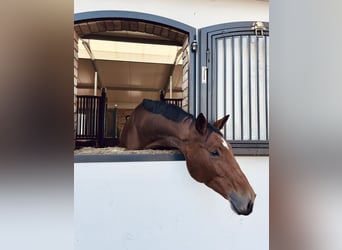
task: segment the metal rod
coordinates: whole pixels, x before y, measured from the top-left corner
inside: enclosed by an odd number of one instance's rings
[[[97,71],[95,71],[94,78],[94,96],[98,95],[97,94]]]
[[[248,58],[249,62],[248,63],[249,81],[249,115],[249,140],[253,139],[252,138],[252,111],[251,94],[251,60],[251,37],[249,34],[248,39]]]
[[[239,36],[240,42],[240,56],[239,54],[240,60],[240,119],[241,123],[240,126],[241,136],[241,140],[243,140],[243,121],[244,123],[243,116],[243,52],[242,47],[243,45],[242,40],[242,36]]]
[[[256,88],[257,92],[257,114],[258,136],[258,140],[260,140],[260,107],[259,88],[259,82],[260,78],[259,71],[259,38],[260,37],[256,36],[256,46],[257,58],[256,62],[257,66],[257,84]]]
[[[233,140],[237,139],[235,137],[235,128],[236,130],[235,121],[235,46],[234,37],[232,37],[232,46],[231,44],[232,50],[232,122],[233,126],[232,133],[233,133],[232,138]]]
[[[170,92],[170,98],[172,98],[173,92],[173,85],[172,80],[172,76],[171,74],[169,78]]]

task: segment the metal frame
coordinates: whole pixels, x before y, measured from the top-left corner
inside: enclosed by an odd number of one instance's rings
[[[74,157],[74,162],[76,163],[95,162],[125,162],[148,161],[184,161],[185,159],[183,154],[179,152],[176,152],[172,153],[164,153],[152,154],[148,153],[136,154],[75,154]]]
[[[74,24],[90,21],[99,20],[117,19],[136,20],[146,21],[174,28],[188,34],[188,38],[189,46],[196,40],[196,29],[193,27],[177,21],[163,17],[155,15],[145,13],[130,11],[92,11],[88,12],[76,13],[74,16]],[[189,77],[188,82],[189,92],[188,90],[189,104],[189,113],[196,113],[196,100],[195,96],[196,90],[196,52],[191,50],[191,47],[189,50],[190,54]]]
[[[217,62],[219,56],[224,56],[224,65],[220,65],[225,71],[226,67],[226,55],[217,55],[216,51],[217,51],[216,43],[219,39],[223,39],[224,52],[226,49],[226,44],[224,38],[232,37],[231,43],[233,49],[231,55],[233,69],[235,58],[235,37],[248,36],[248,44],[250,44],[250,35],[255,35],[256,30],[252,29],[254,22],[237,22],[235,23],[231,23],[221,24],[203,28],[199,30],[200,46],[199,79],[203,79],[203,74],[206,74],[206,83],[199,82],[197,87],[200,91],[200,110],[207,116],[209,121],[211,122],[215,120],[218,112],[216,99],[218,90],[216,73],[219,66]],[[267,140],[260,141],[260,129],[259,106],[258,109],[258,136],[259,140],[236,140],[230,141],[233,147],[235,154],[240,155],[268,155],[268,150],[269,146],[267,133]],[[250,46],[248,46],[249,79],[251,76],[251,69]],[[268,28],[269,27],[268,23],[264,23],[265,27],[263,33],[264,37],[269,35]],[[266,105],[266,132],[268,129],[268,119],[267,115],[268,111],[268,106]],[[243,39],[239,38],[240,53],[242,56],[242,47]],[[242,69],[243,60],[240,59],[240,63],[239,67]],[[267,74],[265,74],[265,84],[268,84]],[[242,128],[243,115],[240,116],[241,128]],[[251,106],[250,90],[249,93],[249,106]],[[240,97],[241,105],[243,101],[242,93]],[[251,110],[249,116],[249,123],[251,123]],[[242,70],[240,70],[240,74],[241,80],[243,75]],[[222,86],[226,94],[226,85]],[[258,85],[260,81],[257,81],[257,91],[259,91]],[[224,82],[226,82],[226,74],[224,74]],[[233,70],[232,75],[233,80],[235,78]],[[267,61],[266,55],[265,58],[265,67],[266,65]],[[234,94],[234,84],[233,83],[232,88]],[[251,84],[249,80],[249,91]],[[268,54],[265,48],[265,55]],[[259,98],[259,93],[257,93],[257,98]],[[201,69],[206,68],[205,72]],[[259,74],[258,68],[256,73]],[[258,63],[256,67],[260,67]],[[242,84],[240,87],[242,92]],[[265,89],[267,89],[267,85],[265,85]],[[257,101],[257,105],[259,105],[259,101]],[[243,133],[243,129],[241,129],[241,133]],[[243,134],[241,134],[241,138],[243,138]],[[257,74],[257,80],[259,77]],[[251,126],[248,128],[251,130]],[[234,133],[233,138],[235,138]]]
[[[213,74],[213,70],[202,72],[202,66],[207,67],[211,60],[216,58],[216,55],[212,56],[211,53],[215,45],[214,41],[219,38],[227,36],[227,34],[236,35],[251,35],[256,31],[251,29],[253,22],[238,22],[221,24],[203,28],[198,30],[199,42],[197,41],[196,34],[197,30],[193,27],[177,21],[163,17],[155,15],[137,12],[127,11],[89,11],[91,12],[76,13],[74,16],[74,24],[89,21],[111,19],[142,20],[174,28],[188,34],[188,39],[190,56],[189,75],[188,83],[189,87],[188,95],[189,99],[189,112],[196,115],[203,112],[211,122],[217,111],[217,107],[212,104],[217,92],[217,87],[212,84],[212,80],[217,80]],[[233,141],[231,143],[236,154],[241,155],[268,155],[268,141],[246,141]],[[268,29],[269,25],[265,21],[266,30],[263,31],[264,35],[268,36]],[[202,83],[203,73],[206,73],[207,84]],[[198,49],[192,49],[193,44],[199,44]],[[211,69],[216,70],[217,65],[213,64]],[[265,126],[268,126],[268,119]],[[197,52],[199,57],[197,61]],[[198,68],[198,74],[195,73]]]

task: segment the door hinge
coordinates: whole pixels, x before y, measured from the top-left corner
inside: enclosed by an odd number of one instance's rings
[[[206,63],[209,64],[210,62],[210,51],[208,48],[206,51]]]

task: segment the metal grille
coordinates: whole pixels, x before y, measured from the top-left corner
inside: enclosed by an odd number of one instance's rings
[[[76,139],[96,139],[98,135],[99,119],[99,109],[100,97],[96,96],[77,96],[77,118]]]
[[[214,59],[214,64],[217,65],[215,74],[217,81],[214,103],[216,101],[217,119],[221,118],[226,114],[230,114],[230,120],[225,127],[224,131],[225,139],[233,141],[267,141],[269,138],[268,118],[269,114],[269,85],[268,81],[269,77],[269,36],[263,36],[261,37],[253,35],[238,35],[236,36],[228,36],[215,39],[216,53]]]
[[[181,98],[182,99],[170,98],[164,98],[163,101],[169,104],[172,104],[177,106],[181,108],[182,108],[182,103],[183,99]]]

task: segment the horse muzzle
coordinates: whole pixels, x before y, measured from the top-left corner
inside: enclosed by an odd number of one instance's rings
[[[228,196],[228,200],[230,201],[232,209],[239,215],[249,215],[253,210],[254,199],[255,195],[254,194],[253,201],[250,197],[246,196],[242,196],[234,192],[233,192]]]

